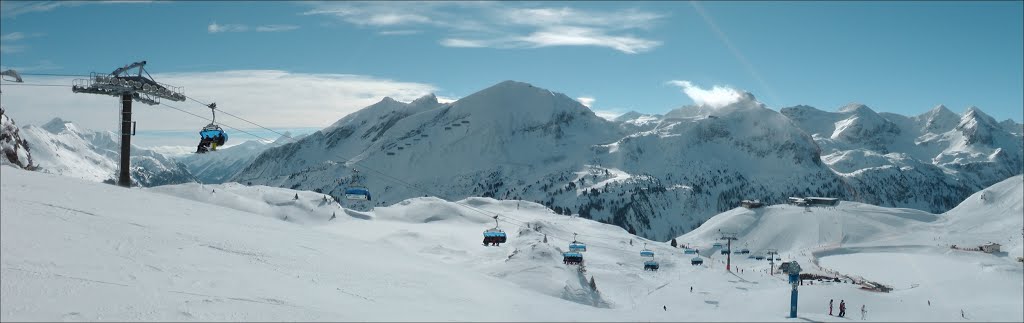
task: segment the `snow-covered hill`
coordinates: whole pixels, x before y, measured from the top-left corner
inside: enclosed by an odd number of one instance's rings
[[[43,172],[75,177],[98,182],[115,180],[119,165],[119,139],[113,132],[103,132],[80,129],[70,122],[56,118],[41,126],[30,125],[22,127],[21,132],[24,139],[31,144],[34,160]],[[184,165],[151,150],[143,149],[133,145],[131,149],[131,167],[130,174],[133,185],[151,186],[195,182],[195,177],[191,175]]]
[[[33,162],[30,145],[21,135],[19,129],[16,125],[14,120],[7,115],[4,109],[0,108],[0,156],[0,165],[11,165],[25,169],[35,169],[36,167]]]
[[[286,132],[274,142],[265,142],[258,140],[251,140],[232,146],[220,149],[215,152],[206,154],[186,154],[181,157],[177,158],[200,182],[210,184],[226,182],[246,167],[261,153],[267,149],[278,146],[288,142],[301,139],[305,135],[293,136],[290,132]]]
[[[690,266],[690,256],[665,244],[630,235],[619,227],[555,214],[540,204],[475,197],[451,203],[434,198],[413,198],[367,212],[342,209],[319,193],[261,186],[184,184],[145,189],[129,189],[3,166],[0,178],[0,281],[0,320],[160,320],[475,321],[784,321],[789,309],[789,285],[778,275],[768,275],[768,262],[734,257],[733,272],[726,272],[717,250],[709,248],[714,228],[741,228],[737,221],[755,218],[741,235],[752,249],[776,246],[785,258],[810,259],[800,254],[822,242],[841,241],[845,249],[810,250],[824,268],[893,284],[897,289],[890,293],[869,292],[847,283],[817,283],[800,286],[799,318],[792,321],[839,321],[857,318],[860,305],[867,306],[866,321],[962,321],[960,309],[973,321],[1022,321],[1022,266],[1004,257],[925,246],[907,246],[906,239],[932,239],[934,231],[912,230],[921,226],[943,229],[942,217],[914,210],[890,209],[845,202],[832,211],[775,206],[746,213],[735,211],[719,215],[678,242],[701,247],[705,265]],[[587,245],[585,274],[559,261],[573,232]],[[492,226],[495,213],[510,240],[499,247],[481,246],[481,231]],[[661,268],[656,272],[642,271],[642,243],[656,252]],[[851,315],[844,319],[826,315],[829,298],[846,301]],[[1019,176],[1015,187],[993,186],[990,193],[1008,196],[1021,191]],[[813,263],[801,259],[801,266],[814,271]],[[63,199],[52,199],[53,192],[63,192]],[[588,286],[592,277],[598,291]]]
[[[862,104],[850,104],[835,112],[826,112],[807,106],[784,108],[780,111],[813,137],[822,150],[822,159],[834,170],[843,176],[856,193],[855,200],[878,205],[909,207],[935,212],[947,211],[975,191],[1021,173],[1024,167],[1024,137],[1007,129],[1013,129],[1013,121],[998,123],[975,106],[970,108],[961,116],[940,105],[921,115],[909,117],[891,113],[877,113]]]

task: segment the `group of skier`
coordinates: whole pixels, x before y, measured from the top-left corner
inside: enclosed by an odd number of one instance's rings
[[[845,317],[846,313],[846,307],[845,300],[841,300],[839,306],[839,310],[838,317]],[[834,299],[830,299],[829,306],[829,315],[832,316],[833,314],[833,305]],[[864,321],[866,314],[866,305],[862,305],[861,309],[862,319]]]

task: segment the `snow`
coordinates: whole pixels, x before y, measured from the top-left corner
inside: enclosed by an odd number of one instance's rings
[[[825,313],[829,299],[846,300],[850,319],[857,319],[859,307],[866,304],[868,321],[960,321],[961,308],[972,321],[1024,321],[1021,265],[1005,256],[953,250],[940,246],[953,225],[965,235],[974,229],[966,224],[1020,216],[1021,176],[990,187],[984,201],[969,199],[948,214],[937,215],[910,209],[893,209],[845,201],[833,209],[777,205],[754,210],[738,209],[717,215],[692,233],[677,237],[680,243],[699,246],[706,265],[692,267],[681,249],[628,234],[619,227],[576,217],[556,215],[542,205],[524,201],[469,198],[454,202],[431,197],[412,198],[365,212],[342,209],[319,193],[261,186],[185,184],[131,189],[4,166],[0,168],[0,281],[0,320],[46,320],[415,321],[842,321]],[[768,263],[738,256],[731,263],[743,273],[723,271],[722,255],[709,248],[719,230],[736,230],[740,244],[756,252],[777,247],[784,259],[797,259],[808,272],[833,270],[895,285],[891,293],[870,292],[842,282],[800,286],[799,319],[787,319],[790,287],[780,275],[765,274]],[[585,276],[559,261],[574,233],[587,245]],[[498,248],[481,246],[481,231],[494,226],[491,215],[497,214],[510,240]],[[659,272],[643,271],[639,252],[645,244],[657,253]],[[978,230],[1020,238],[1020,227],[999,223]],[[599,291],[595,294],[586,283],[593,276]]]
[[[30,145],[34,162],[44,172],[74,177],[97,182],[116,179],[119,166],[120,138],[112,132],[102,132],[82,129],[70,122],[59,118],[55,118],[41,126],[28,125],[20,129],[22,136]],[[133,185],[151,186],[189,182],[196,180],[184,166],[158,153],[132,145],[131,150],[131,175]]]

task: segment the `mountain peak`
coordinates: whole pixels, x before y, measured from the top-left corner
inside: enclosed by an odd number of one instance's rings
[[[431,93],[416,99],[409,104],[414,105],[418,105],[427,104],[434,105],[438,104],[438,101],[436,96],[432,93]]]
[[[42,125],[41,128],[47,131],[52,133],[57,134],[65,130],[77,131],[77,130],[74,126],[74,124],[69,121],[66,121],[58,117],[57,117]]]
[[[965,112],[962,118],[964,120],[975,119],[979,119],[979,121],[984,122],[988,124],[994,124],[998,123],[995,119],[985,113],[979,108],[975,106],[970,106]]]
[[[846,113],[854,113],[875,112],[864,104],[854,102],[846,105],[839,109],[839,112]]]

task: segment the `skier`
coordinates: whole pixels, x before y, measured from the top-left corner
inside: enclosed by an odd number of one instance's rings
[[[833,305],[834,299],[830,299],[829,306],[829,315],[832,316],[833,314]],[[801,281],[801,286],[802,284],[802,279]]]
[[[846,309],[845,301],[843,300],[842,299],[839,308],[839,317],[845,317]]]
[[[690,290],[691,294],[693,292],[693,288],[691,285]]]
[[[862,304],[861,312],[862,314],[862,320],[865,320],[866,312],[866,305],[864,305]]]
[[[962,318],[966,318],[963,309],[961,309],[961,312]]]
[[[929,299],[928,302],[928,306],[932,305],[931,304]]]
[[[663,307],[664,311],[667,311],[667,306],[662,305],[664,306]]]

